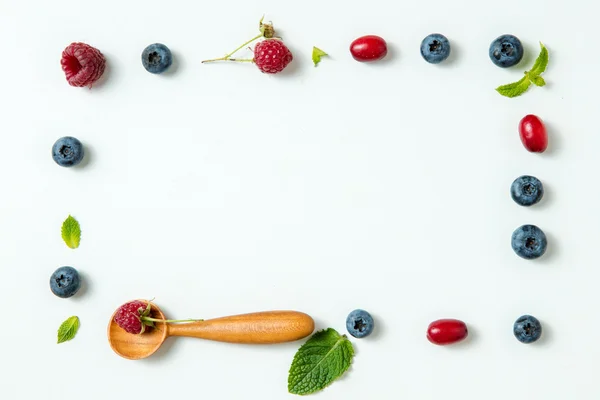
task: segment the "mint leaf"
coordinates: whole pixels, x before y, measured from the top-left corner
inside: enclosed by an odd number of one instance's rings
[[[519,96],[526,92],[530,85],[531,84],[529,75],[525,75],[523,78],[516,82],[505,85],[500,86],[495,90],[499,93],[504,96],[511,98]]]
[[[543,73],[548,65],[549,57],[548,51],[546,47],[540,41],[541,51],[539,55],[534,64],[528,74],[533,78],[537,77]],[[542,84],[537,86],[543,86]]]
[[[322,390],[342,375],[350,366],[354,353],[353,346],[345,335],[341,336],[338,332],[330,328],[315,333],[296,353],[289,371],[288,382],[288,391],[293,394],[306,395]]]
[[[61,234],[63,239],[69,248],[74,249],[78,247],[80,243],[81,232],[79,223],[76,219],[69,215],[67,219],[63,223],[61,230]]]
[[[545,86],[546,83],[544,79],[540,76],[531,76],[529,77],[531,81],[531,82],[540,87]]]
[[[546,70],[549,59],[548,49],[540,42],[541,51],[538,57],[534,63],[530,71],[525,71],[525,77],[516,82],[498,87],[496,90],[502,95],[510,98],[519,96],[526,92],[531,84],[532,83],[538,87],[545,86],[546,82],[540,75]]]
[[[315,67],[320,62],[322,57],[325,56],[329,55],[328,54],[322,50],[318,48],[313,46],[312,57],[312,59]]]
[[[74,338],[79,328],[80,324],[79,318],[76,316],[71,316],[61,324],[58,330],[58,338],[57,343],[59,344],[70,340]]]

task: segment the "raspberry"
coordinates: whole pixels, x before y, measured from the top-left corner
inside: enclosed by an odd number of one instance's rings
[[[292,53],[281,40],[275,39],[266,39],[256,44],[254,51],[254,61],[259,69],[264,73],[273,74],[281,72],[293,59]]]
[[[136,300],[127,303],[121,306],[117,311],[115,315],[114,320],[120,327],[129,333],[138,334],[143,333],[147,325],[143,323],[141,317],[145,310],[147,309],[148,305],[142,301]]]
[[[75,42],[66,47],[62,54],[61,62],[62,68],[65,73],[67,81],[71,86],[80,87],[88,86],[91,88],[93,83],[97,81],[102,75],[105,69],[106,62],[104,56],[99,50],[84,43]]]
[[[244,62],[254,62],[263,73],[274,74],[281,72],[293,59],[292,53],[285,45],[280,38],[276,37],[272,23],[263,23],[262,17],[259,24],[260,34],[247,41],[234,50],[223,57],[210,59],[201,62],[206,63],[221,61]],[[233,54],[255,41],[264,37],[264,40],[257,43],[254,49],[254,58],[250,59],[244,59],[232,58]]]
[[[124,304],[115,312],[114,318],[114,322],[128,333],[137,334],[141,334],[153,327],[155,322],[168,323],[178,323],[204,321],[201,319],[186,319],[182,320],[160,319],[152,317],[153,312],[152,307],[150,302],[146,302],[139,300],[135,300]]]

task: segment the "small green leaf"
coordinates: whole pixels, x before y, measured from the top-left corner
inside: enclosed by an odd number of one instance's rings
[[[534,64],[529,72],[530,76],[534,78],[539,76],[545,71],[548,64],[549,58],[549,54],[547,48],[540,41],[541,51],[539,55]]]
[[[76,316],[71,316],[61,324],[58,330],[58,338],[57,343],[59,344],[70,340],[74,338],[79,328],[80,324],[79,318]]]
[[[74,249],[78,247],[80,243],[81,232],[79,223],[76,219],[69,215],[67,219],[63,223],[61,230],[61,234],[63,239],[69,248]]]
[[[519,96],[526,92],[529,87],[531,83],[527,74],[523,78],[516,82],[505,85],[500,86],[495,90],[499,93],[504,96],[511,98]]]
[[[545,86],[546,83],[544,79],[540,76],[531,76],[529,77],[531,81],[531,82],[540,87]]]
[[[312,57],[313,62],[316,67],[319,62],[320,62],[322,57],[325,56],[329,55],[328,54],[322,50],[318,48],[313,46]]]
[[[350,367],[354,352],[352,344],[345,335],[341,336],[338,332],[330,328],[315,333],[296,353],[289,371],[288,382],[288,391],[293,394],[304,395],[314,393],[325,388],[342,375]]]

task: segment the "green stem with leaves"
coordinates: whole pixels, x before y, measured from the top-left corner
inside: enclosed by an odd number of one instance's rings
[[[175,320],[168,320],[153,318],[145,316],[141,316],[143,317],[140,317],[142,321],[153,322],[174,323],[190,322],[194,322],[205,321],[202,319],[195,319]]]
[[[542,87],[546,85],[545,79],[540,75],[545,72],[549,59],[548,51],[544,44],[540,42],[541,52],[530,70],[523,72],[525,76],[518,81],[505,85],[500,86],[495,90],[502,95],[511,98],[519,96],[526,92],[532,84],[539,87]]]
[[[230,57],[242,48],[262,37],[263,37],[263,33],[261,32],[262,33],[244,43],[231,52],[224,56],[224,57],[206,60],[202,61],[202,63],[205,63],[219,61],[231,61],[250,62],[253,60],[239,59],[234,59],[230,58]]]

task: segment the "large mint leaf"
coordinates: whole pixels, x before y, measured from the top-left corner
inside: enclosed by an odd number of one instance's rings
[[[314,334],[297,352],[290,368],[288,379],[288,391],[293,394],[306,395],[322,390],[342,375],[350,367],[354,353],[353,346],[345,335],[340,335],[335,329],[330,328]]]

